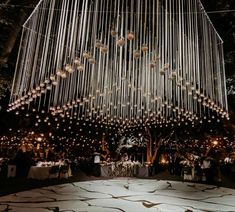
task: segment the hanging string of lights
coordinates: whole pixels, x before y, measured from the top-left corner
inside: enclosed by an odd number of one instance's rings
[[[189,122],[193,125],[203,119],[210,120],[218,116],[229,118],[226,94],[223,46],[223,42],[211,22],[199,0],[135,0],[125,1],[101,0],[97,1],[93,0],[41,0],[24,25],[9,107],[9,111],[24,107],[47,111],[53,115],[74,119],[97,122],[111,126],[126,128],[130,128],[142,125],[175,124],[183,122]]]

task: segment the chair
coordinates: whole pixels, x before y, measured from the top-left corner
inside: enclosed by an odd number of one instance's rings
[[[16,177],[16,165],[8,165],[8,172],[7,176],[8,178],[12,177]]]
[[[59,166],[52,166],[49,171],[49,177],[47,178],[58,178],[59,176],[60,170]]]
[[[68,165],[63,165],[60,167],[60,171],[59,178],[68,178],[68,177],[69,173],[68,175],[69,167]]]
[[[182,169],[183,173],[183,180],[193,181],[191,180],[193,179],[192,172],[192,167],[183,167],[183,171]]]

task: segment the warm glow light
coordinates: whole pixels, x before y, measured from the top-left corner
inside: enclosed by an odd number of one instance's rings
[[[40,137],[38,137],[37,140],[39,142],[41,142],[43,139]]]
[[[190,0],[166,1],[150,0],[133,1],[119,0],[106,0],[86,1],[68,0],[41,0],[29,18],[24,25],[21,43],[11,98],[9,106],[15,109],[22,107],[29,108],[33,107],[47,111],[52,107],[57,109],[51,111],[53,115],[73,119],[96,120],[104,125],[113,124],[126,129],[130,126],[149,126],[154,123],[163,127],[172,126],[174,122],[180,124],[181,119],[187,126],[196,116],[200,120],[204,117],[211,124],[211,115],[220,115],[229,119],[226,94],[223,49],[223,42],[208,17],[200,1]],[[41,118],[38,122],[44,121],[52,124],[48,120]],[[154,117],[153,112],[158,112],[159,117]],[[85,28],[88,23],[94,23]],[[187,16],[183,14],[195,14]],[[37,35],[41,35],[40,40]],[[216,81],[212,78],[216,76]]]
[[[213,142],[214,147],[215,146],[218,145],[218,141],[216,140],[214,141]]]

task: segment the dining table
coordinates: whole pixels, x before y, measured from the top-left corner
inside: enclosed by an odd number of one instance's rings
[[[59,173],[54,174],[50,174],[50,171],[53,166],[57,166],[62,167],[60,166],[66,165],[62,162],[40,162],[35,166],[31,166],[27,177],[29,179],[43,180],[51,178],[57,178],[59,177]],[[69,169],[67,177],[70,177],[71,175],[71,171],[69,166]]]

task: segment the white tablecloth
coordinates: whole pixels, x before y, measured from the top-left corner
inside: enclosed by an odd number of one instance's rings
[[[30,179],[34,179],[41,180],[48,179],[49,177],[49,169],[50,171],[51,167],[45,167],[31,166],[30,170],[28,174],[28,177],[26,178]]]
[[[101,165],[100,169],[101,167],[101,176],[106,177],[110,177],[112,174],[113,169],[113,165],[111,164],[107,164],[109,165]]]
[[[140,166],[137,172],[137,176],[140,177],[149,177],[150,173],[149,175],[149,167],[147,166],[142,166],[141,168]]]
[[[44,167],[46,166],[31,166],[31,167],[28,174],[27,178],[30,179],[44,180],[50,178],[58,178],[59,176],[59,174],[51,174],[50,176],[49,172],[52,166]],[[69,167],[68,173],[64,174],[62,174],[61,173],[60,178],[67,178],[72,176],[70,166]]]
[[[149,167],[145,166],[141,166],[139,163],[127,162],[118,162],[114,163],[115,162],[108,164],[101,164],[100,169],[101,167],[101,176],[106,177],[112,177],[127,176],[129,177],[133,176],[144,177],[148,177],[149,175]]]

